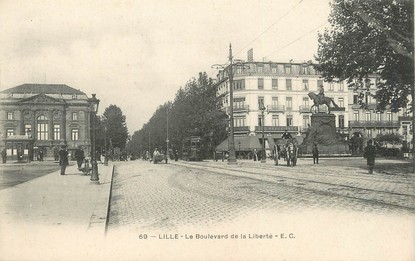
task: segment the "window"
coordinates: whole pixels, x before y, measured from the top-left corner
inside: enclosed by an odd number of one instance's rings
[[[376,115],[376,121],[381,121],[381,114],[382,113],[378,112],[374,115]]]
[[[272,106],[274,107],[278,106],[278,97],[272,97]]]
[[[262,115],[258,115],[258,126],[263,126]]]
[[[323,80],[317,80],[317,91],[320,87],[321,86],[323,85]]]
[[[245,88],[245,80],[236,80],[238,81],[234,81],[234,90],[244,90]]]
[[[37,139],[40,140],[48,140],[48,123],[38,123],[37,126]]]
[[[307,97],[303,97],[303,104],[305,108],[308,108],[309,106],[309,98]]]
[[[302,73],[306,75],[309,74],[308,66],[303,66],[302,69]]]
[[[60,135],[61,137],[60,130],[60,125],[58,124],[54,124],[54,140],[59,140],[61,139]]]
[[[13,120],[13,112],[7,112],[7,120]]]
[[[390,122],[392,121],[392,113],[391,112],[387,112],[387,121]]]
[[[286,106],[287,110],[291,110],[292,108],[292,97],[286,97]]]
[[[73,121],[78,120],[78,113],[74,112],[72,114],[72,120],[75,120]]]
[[[257,68],[258,73],[263,73],[263,64],[259,64],[258,63]]]
[[[339,107],[343,108],[344,106],[344,98],[338,98]]]
[[[303,80],[303,90],[308,90],[309,89],[309,85],[308,80],[304,79]]]
[[[287,74],[291,74],[291,65],[285,65],[284,70],[286,75]]]
[[[234,120],[234,125],[235,127],[239,127],[246,126],[246,122],[245,124],[246,118],[244,117],[235,117]]]
[[[278,88],[278,79],[272,79],[272,88],[273,90],[277,90]]]
[[[377,129],[377,133],[378,135],[382,133],[381,129]]]
[[[334,84],[335,83],[331,82],[329,84],[329,89],[327,90],[332,91],[334,90]]]
[[[263,90],[264,88],[264,82],[263,78],[258,78],[258,88],[259,90]]]
[[[273,115],[272,118],[272,126],[279,126],[279,116],[277,115]]]
[[[338,127],[340,128],[344,128],[344,115],[339,115],[338,120]]]
[[[292,80],[290,79],[286,79],[286,90],[292,90]]]
[[[71,132],[71,140],[79,140],[79,130],[77,129],[72,129]]]
[[[245,104],[245,98],[234,98],[233,107],[236,108],[244,108]]]
[[[353,94],[353,104],[355,104],[355,105],[359,103],[359,95],[357,94]]]
[[[372,136],[372,129],[366,129],[366,131],[367,137],[371,138]]]
[[[292,126],[293,124],[293,116],[291,115],[287,115],[286,122],[286,126]]]
[[[359,121],[359,112],[355,111],[354,114],[354,121]]]
[[[276,72],[277,74],[277,67],[276,66],[272,66],[271,68],[271,72],[275,74]]]
[[[29,137],[33,136],[32,135],[32,130],[31,130],[32,128],[30,124],[26,124],[25,127],[25,135]]]
[[[343,82],[340,82],[339,85],[339,91],[344,91],[344,86]]]
[[[309,126],[310,122],[309,116],[308,115],[304,115],[303,118],[303,127],[306,128]]]
[[[264,106],[264,97],[258,97],[258,109],[261,110]]]
[[[365,120],[367,121],[371,121],[371,113],[369,112],[368,111],[365,115]]]
[[[9,137],[14,135],[14,129],[7,129],[6,132],[6,137]]]

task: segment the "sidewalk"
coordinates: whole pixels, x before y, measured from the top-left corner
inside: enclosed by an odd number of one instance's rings
[[[109,199],[112,179],[113,165],[106,166],[98,164],[100,185],[90,184],[90,175],[82,175],[75,166],[71,166],[66,169],[66,175],[60,175],[60,171],[55,172],[0,191],[0,259],[18,258],[25,250],[22,246],[31,246],[35,252],[41,250],[30,244],[41,244],[45,242],[68,245],[72,240],[81,241],[87,238],[104,238]],[[32,256],[33,259],[38,259]]]

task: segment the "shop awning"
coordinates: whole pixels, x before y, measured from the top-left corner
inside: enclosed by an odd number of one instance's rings
[[[257,136],[236,136],[234,137],[235,151],[251,151],[255,149],[260,150],[258,149],[262,149],[262,147]],[[224,140],[221,144],[216,147],[216,151],[222,152],[223,151],[227,151],[229,150],[228,143],[228,139]]]

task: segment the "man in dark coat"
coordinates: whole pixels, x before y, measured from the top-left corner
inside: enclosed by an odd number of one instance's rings
[[[372,174],[374,169],[376,153],[376,148],[373,144],[373,141],[370,139],[367,144],[366,148],[364,150],[364,156],[367,160],[368,170],[369,168],[369,174]]]
[[[318,163],[319,159],[319,153],[317,145],[317,143],[314,143],[312,149],[313,160],[313,164],[320,164]]]
[[[66,166],[68,165],[68,153],[66,149],[66,146],[62,146],[60,151],[59,152],[59,163],[61,167],[61,175],[65,175]]]
[[[292,135],[289,133],[288,132],[286,129],[285,131],[282,135],[282,139],[292,139]]]
[[[80,145],[75,152],[75,158],[77,162],[78,169],[80,169],[84,160],[84,158],[85,158],[83,149],[82,149]]]

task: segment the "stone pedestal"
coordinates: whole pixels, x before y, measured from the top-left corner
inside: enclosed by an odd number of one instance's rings
[[[334,114],[319,113],[311,115],[311,125],[310,134],[313,135],[309,138],[311,138],[320,144],[328,145],[336,141],[336,139],[335,115]]]
[[[312,147],[313,144],[316,143],[318,147],[320,156],[345,156],[350,154],[348,144],[336,133],[335,116],[334,114],[320,113],[315,114],[311,115],[311,123],[310,128],[306,135],[306,137],[303,142],[299,147],[302,155],[311,155]]]

